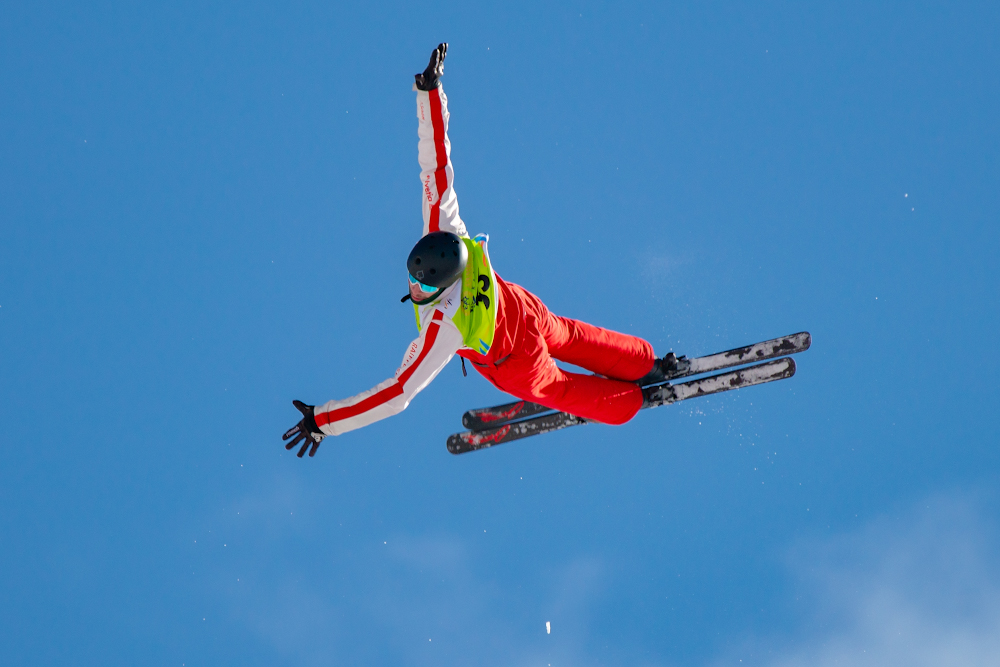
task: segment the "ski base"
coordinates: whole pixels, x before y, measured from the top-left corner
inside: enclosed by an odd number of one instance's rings
[[[643,407],[648,408],[671,404],[680,401],[788,378],[794,375],[796,367],[793,359],[786,357],[745,368],[682,383],[658,385],[651,393],[651,404]],[[460,454],[487,448],[500,444],[587,423],[586,419],[562,412],[553,413],[504,424],[494,428],[468,431],[451,435],[447,441],[447,449],[453,454]]]
[[[791,335],[769,340],[719,353],[691,359],[683,357],[678,359],[678,368],[666,378],[667,381],[692,376],[803,352],[811,346],[811,336],[807,331]],[[463,426],[471,430],[486,430],[496,428],[503,424],[520,420],[538,414],[551,411],[548,407],[523,400],[492,407],[469,410],[462,417]]]

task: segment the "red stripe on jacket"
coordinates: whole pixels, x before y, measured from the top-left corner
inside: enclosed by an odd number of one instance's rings
[[[440,215],[440,206],[443,195],[448,186],[446,168],[447,162],[447,155],[444,142],[445,136],[444,121],[442,112],[439,87],[429,91],[429,98],[432,124],[434,136],[434,143],[437,162],[437,168],[435,172],[435,184],[437,189],[438,199],[433,205],[430,212],[429,227],[430,232],[440,231],[439,219]]]
[[[403,385],[413,374],[433,346],[440,326],[439,322],[443,317],[443,313],[439,310],[435,310],[432,321],[429,325],[422,350],[415,362],[399,376],[394,384],[352,405],[316,415],[315,419],[319,427],[323,425],[357,416],[375,408],[403,394]]]

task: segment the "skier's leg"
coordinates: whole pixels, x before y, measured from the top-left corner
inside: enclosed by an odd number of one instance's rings
[[[598,374],[623,380],[634,381],[643,376],[652,368],[655,355],[652,346],[646,341],[640,338],[595,326],[581,321],[550,314],[544,332],[551,355],[555,358],[584,368]]]
[[[547,320],[551,316],[539,299],[519,286],[508,282],[502,282],[507,317],[504,321],[510,330],[504,330],[502,338],[509,338],[512,344],[507,355],[475,364],[477,370],[499,388],[519,398],[589,419],[610,424],[621,424],[632,418],[643,404],[642,391],[635,383],[562,371],[557,367],[548,347],[545,331],[551,328]],[[624,373],[634,374],[629,380],[642,376],[652,364],[652,351],[637,344],[636,349],[644,356],[642,361],[632,360],[633,368],[625,368],[620,344],[603,346],[612,361],[600,360],[593,365],[608,373],[620,364]],[[587,362],[583,355],[578,355],[569,362]],[[596,356],[601,347],[595,344],[588,349]],[[560,347],[567,347],[563,340]]]
[[[524,300],[530,303],[537,318],[537,326],[545,341],[549,354],[556,359],[579,366],[598,374],[622,380],[634,381],[646,375],[653,367],[655,356],[652,346],[646,341],[640,338],[595,326],[584,322],[552,314],[539,298],[520,287]]]
[[[643,392],[635,383],[581,374],[567,372],[557,367],[553,359],[544,348],[544,341],[539,335],[538,342],[541,348],[530,355],[513,355],[497,367],[480,371],[499,388],[521,399],[538,403],[551,408],[607,424],[621,424],[630,420],[643,405]]]

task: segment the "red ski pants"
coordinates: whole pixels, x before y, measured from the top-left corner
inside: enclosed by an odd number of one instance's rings
[[[509,355],[486,365],[475,363],[476,368],[497,387],[521,399],[608,424],[621,424],[630,420],[641,407],[643,400],[641,389],[633,382],[651,370],[655,356],[652,346],[643,339],[552,314],[539,298],[517,285],[506,282],[504,292],[504,321],[498,323],[512,331],[496,332],[499,339],[506,337],[513,342]],[[564,371],[555,364],[556,359],[581,367],[605,377]]]

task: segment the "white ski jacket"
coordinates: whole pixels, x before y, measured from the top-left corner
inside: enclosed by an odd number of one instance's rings
[[[462,335],[451,319],[459,305],[462,286],[461,278],[443,293],[437,302],[418,307],[421,335],[410,344],[395,375],[372,388],[347,399],[329,401],[315,409],[316,424],[326,435],[338,435],[367,425],[398,413],[405,409],[415,395],[428,385],[447,364],[458,350],[464,347]],[[450,143],[447,133],[449,118],[447,99],[442,87],[428,92],[417,90],[418,158],[421,169],[423,226],[423,235],[436,231],[449,231],[463,237],[469,236],[459,214],[458,200],[453,186],[454,172],[450,157]]]

